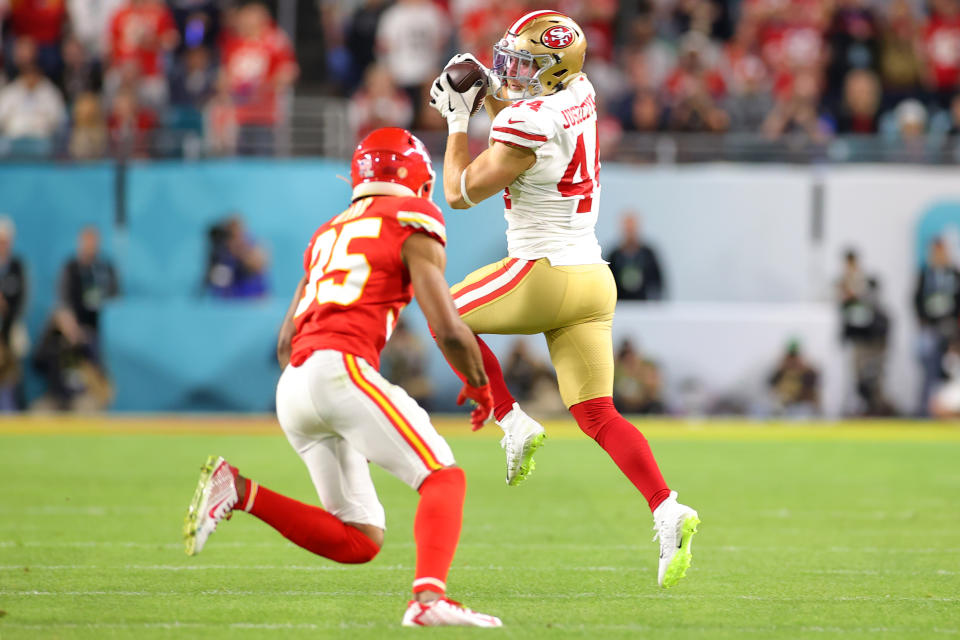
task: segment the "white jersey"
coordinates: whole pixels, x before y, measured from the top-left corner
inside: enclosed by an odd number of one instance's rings
[[[517,101],[500,112],[492,123],[490,141],[529,148],[536,152],[536,163],[519,176],[505,191],[505,216],[507,223],[508,257],[529,260],[548,258],[553,266],[604,263],[595,233],[600,193],[595,90],[586,76],[581,74],[567,88],[548,96]]]

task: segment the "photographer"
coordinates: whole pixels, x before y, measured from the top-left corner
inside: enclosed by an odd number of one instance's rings
[[[266,252],[254,242],[247,232],[242,218],[238,215],[234,215],[212,226],[208,232],[209,240],[208,263],[205,278],[205,290],[214,297],[229,299],[262,297],[267,293],[266,271],[268,260]]]
[[[945,241],[937,237],[930,245],[928,258],[918,275],[914,298],[914,306],[920,328],[918,339],[918,356],[924,373],[919,404],[921,415],[927,415],[932,392],[942,377],[941,361],[949,343],[956,336],[958,312],[960,308],[960,272],[953,266]]]
[[[883,388],[883,382],[890,324],[889,317],[879,300],[879,282],[874,278],[868,278],[860,268],[858,257],[854,251],[848,251],[845,257],[845,269],[838,286],[838,298],[843,328],[843,340],[850,344],[856,392],[861,404],[860,414],[870,416],[888,416],[894,414],[894,409],[887,400]]]

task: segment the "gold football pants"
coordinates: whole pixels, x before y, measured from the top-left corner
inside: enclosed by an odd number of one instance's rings
[[[561,396],[566,407],[591,399],[612,395],[613,377],[612,321],[617,298],[613,275],[606,264],[552,266],[546,258],[535,261],[508,258],[476,270],[450,289],[462,319],[476,334],[544,334],[557,375]]]

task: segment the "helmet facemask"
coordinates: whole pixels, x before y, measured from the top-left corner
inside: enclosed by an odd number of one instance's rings
[[[512,101],[541,96],[544,92],[540,77],[543,71],[560,62],[559,56],[548,54],[535,54],[525,51],[517,51],[511,48],[512,43],[509,39],[504,39],[494,46],[494,61],[491,71],[499,79],[507,97],[495,94],[496,99]],[[517,90],[510,87],[510,83],[522,85],[522,89]]]

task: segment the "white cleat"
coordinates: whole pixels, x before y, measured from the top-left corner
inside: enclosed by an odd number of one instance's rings
[[[654,512],[654,528],[656,532],[653,540],[660,540],[660,551],[658,577],[658,584],[665,588],[671,587],[684,577],[692,561],[691,545],[693,536],[697,531],[700,520],[695,510],[676,501],[677,493],[671,490],[670,496],[658,506]]]
[[[454,626],[495,627],[502,627],[502,621],[497,617],[472,611],[458,603],[444,597],[429,603],[421,603],[414,600],[409,602],[408,607],[402,619],[402,626],[409,627]]]
[[[507,469],[506,483],[511,486],[517,486],[532,473],[535,467],[533,456],[536,451],[544,442],[546,435],[543,427],[524,412],[516,402],[509,413],[496,423],[503,429],[505,434],[499,443],[505,452]]]
[[[220,521],[229,517],[238,500],[238,496],[233,469],[222,457],[210,456],[201,468],[201,474],[184,522],[184,534],[185,550],[188,555],[195,555],[200,552]]]

